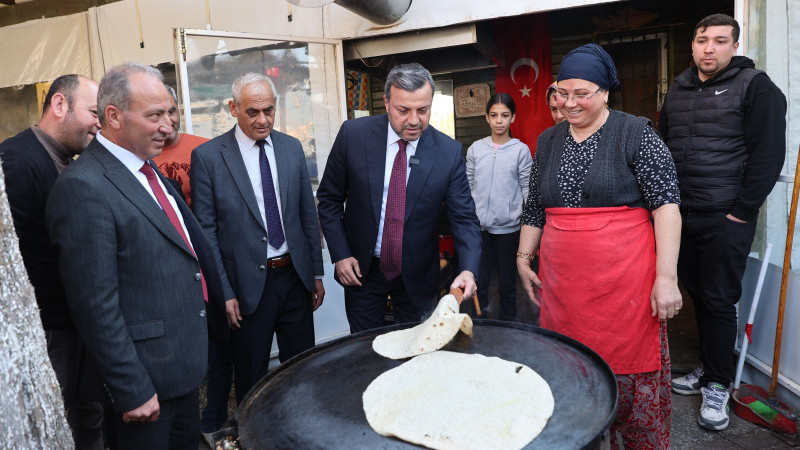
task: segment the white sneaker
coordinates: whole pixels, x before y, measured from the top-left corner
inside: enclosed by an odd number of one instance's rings
[[[704,372],[701,364],[691,372],[681,377],[676,378],[671,381],[671,387],[673,392],[683,395],[696,395],[701,393],[700,379]]]
[[[721,383],[708,383],[708,387],[701,387],[701,392],[703,397],[703,401],[698,419],[699,425],[710,430],[723,430],[729,426],[729,404],[728,406],[729,395],[728,391]]]

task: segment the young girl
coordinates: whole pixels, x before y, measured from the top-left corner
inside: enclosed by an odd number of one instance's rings
[[[489,304],[488,289],[492,268],[496,266],[498,274],[497,284],[500,298],[499,320],[514,320],[516,315],[516,252],[519,240],[520,220],[524,200],[528,194],[528,186],[532,159],[528,146],[516,138],[512,138],[509,128],[515,119],[515,103],[508,93],[497,93],[487,102],[486,119],[490,126],[491,135],[473,143],[467,151],[466,172],[482,230],[482,254],[477,283],[477,294],[484,319]]]

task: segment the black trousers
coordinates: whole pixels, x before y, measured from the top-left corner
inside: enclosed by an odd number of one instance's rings
[[[384,326],[385,307],[388,299],[391,298],[395,316],[395,323],[406,323],[424,320],[429,316],[433,308],[433,296],[421,299],[413,299],[409,297],[402,280],[402,275],[389,282],[379,269],[379,258],[373,258],[367,273],[362,279],[362,287],[355,287],[345,286],[345,299],[346,313],[351,333],[377,328]]]
[[[497,269],[497,288],[499,296],[499,320],[513,321],[516,317],[516,282],[517,278],[516,259],[516,252],[518,248],[520,232],[518,231],[505,234],[492,234],[483,230],[482,235],[481,259],[477,283],[477,294],[484,319],[489,303],[489,286],[493,267]]]
[[[197,387],[189,393],[176,398],[165,400],[159,398],[160,413],[157,422],[135,422],[123,423],[122,414],[117,412],[113,414],[113,424],[115,428],[116,444],[113,448],[117,450],[166,449],[175,450],[194,449],[198,447],[199,427],[199,393]]]
[[[231,339],[223,342],[213,339],[209,340],[207,383],[206,396],[207,402],[201,416],[200,428],[202,433],[212,433],[221,429],[228,419],[228,402],[233,381],[233,347]]]
[[[700,381],[703,386],[712,381],[728,386],[734,375],[734,348],[737,331],[737,316],[735,305],[740,299],[742,291],[741,282],[756,229],[756,220],[743,224],[728,220],[724,212],[704,212],[682,211],[682,233],[678,269],[679,277],[693,300],[700,341],[701,358],[704,368],[704,374]]]
[[[247,393],[267,372],[274,333],[277,337],[279,352],[279,360],[283,362],[315,345],[312,294],[305,287],[291,264],[285,267],[267,269],[266,283],[258,306],[252,314],[244,316],[240,328],[231,334],[233,349],[234,377],[237,404],[241,403]]]

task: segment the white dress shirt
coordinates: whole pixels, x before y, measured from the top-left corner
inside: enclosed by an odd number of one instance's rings
[[[140,170],[145,162],[136,155],[112,142],[103,136],[99,131],[94,138],[101,144],[129,170],[149,194],[159,207],[161,207],[144,173]],[[191,238],[186,227],[181,213],[175,200],[163,184],[160,178],[156,177],[157,181],[178,218],[184,233],[191,246],[193,252],[193,245],[191,242]]]
[[[236,124],[234,133],[252,186],[264,226],[267,227],[259,157],[260,150],[255,140],[248,137]],[[284,236],[286,235],[284,226],[278,174],[275,156],[275,151],[270,136],[266,137],[265,153],[268,160],[273,181],[273,186],[281,221],[281,225],[284,230]],[[281,256],[288,253],[288,244],[285,239],[280,248],[276,249],[272,245],[268,244],[267,253],[267,258],[271,258]]]
[[[390,180],[395,158],[399,150],[398,140],[402,139],[392,128],[390,123],[388,126],[386,149],[386,158],[384,176],[384,180],[379,228],[376,245],[373,253],[375,257],[380,257],[381,248],[388,193]],[[412,141],[408,141],[406,148],[407,169],[406,172],[406,182],[407,184],[412,168],[410,164],[410,159],[414,156],[419,139]]]

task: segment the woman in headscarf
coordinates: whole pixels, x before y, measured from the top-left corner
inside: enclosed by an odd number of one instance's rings
[[[524,211],[517,262],[519,274],[532,301],[540,306],[540,326],[568,335],[590,347],[607,361],[618,379],[619,405],[611,436],[613,447],[621,442],[626,448],[665,449],[669,447],[670,411],[670,365],[665,321],[675,316],[682,306],[676,271],[681,225],[677,179],[672,157],[648,119],[609,109],[607,103],[611,92],[619,86],[616,69],[610,56],[597,44],[587,44],[571,51],[562,59],[554,98],[567,121],[550,128],[539,136],[531,176],[528,200]],[[530,262],[537,249],[541,251],[539,276],[531,269]]]
[[[554,95],[557,91],[557,82],[553,82],[548,88],[546,95],[546,102],[551,112],[551,116],[554,122],[554,124],[558,124],[566,120],[566,119],[560,111],[557,106],[556,100]]]

